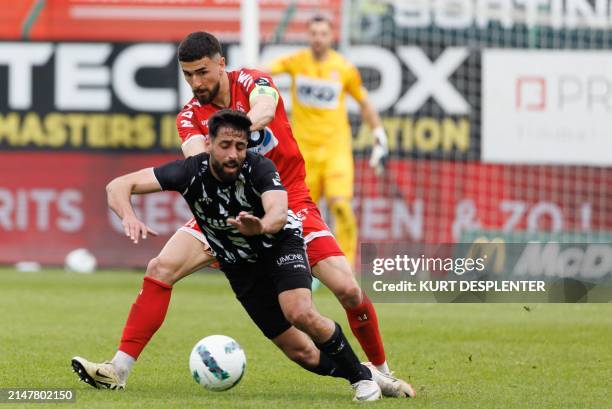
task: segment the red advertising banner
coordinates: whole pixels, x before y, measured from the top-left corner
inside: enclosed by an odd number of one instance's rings
[[[207,31],[216,35],[224,42],[237,42],[240,38],[241,0],[48,0],[44,2],[33,0],[18,1],[0,0],[0,39],[30,38],[36,40],[60,40],[179,41],[188,33],[195,31]],[[306,22],[315,14],[325,14],[335,22],[335,35],[338,36],[342,0],[299,0],[295,2],[288,0],[259,1],[259,20],[262,39],[267,42],[287,18],[291,16],[284,30],[284,41],[305,41]]]
[[[569,236],[579,233],[588,236],[612,231],[612,168],[590,167],[509,165],[415,159],[395,159],[388,164],[387,174],[381,179],[375,177],[364,160],[356,161],[355,202],[357,217],[360,222],[360,240],[365,241],[399,241],[441,243],[452,243],[460,241],[464,235],[473,232],[491,230],[506,232],[551,232]]]
[[[371,242],[399,241],[416,242],[457,242],[465,232],[495,230],[510,232],[532,231],[593,233],[612,230],[612,168],[591,168],[496,165],[466,162],[396,159],[389,163],[387,175],[380,179],[373,174],[365,160],[356,160],[355,208],[360,224],[360,240]],[[142,267],[159,252],[165,242],[192,214],[179,194],[168,192],[136,197],[135,206],[142,220],[161,234],[134,245],[124,237],[119,220],[107,209],[105,186],[113,177],[145,167],[158,165],[177,158],[175,154],[84,153],[0,152],[0,263],[13,263],[19,261],[37,261],[46,265],[61,265],[67,252],[84,246],[96,256],[100,266]]]
[[[113,177],[146,167],[153,166],[177,159],[177,155],[99,154],[73,153],[2,153],[0,157],[0,263],[13,263],[19,261],[36,261],[46,265],[62,265],[65,255],[71,250],[82,247],[89,249],[96,257],[100,266],[121,266],[140,267],[145,266],[148,260],[156,255],[166,241],[175,230],[191,217],[191,213],[180,195],[171,192],[135,197],[135,207],[141,219],[160,233],[161,237],[150,237],[135,246],[124,236],[120,222],[107,208],[105,186]]]

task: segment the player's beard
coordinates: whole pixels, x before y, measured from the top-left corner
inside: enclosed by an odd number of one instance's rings
[[[242,164],[238,161],[229,161],[225,162],[226,165],[237,165],[233,168],[235,169],[235,173],[230,173],[226,172],[224,168],[224,164],[217,160],[211,156],[211,165],[214,170],[216,174],[221,180],[224,183],[233,183],[238,177],[240,170]]]
[[[220,88],[220,81],[210,90],[207,89],[193,90],[194,97],[198,100],[201,105],[205,105],[211,103],[217,96],[219,92]]]

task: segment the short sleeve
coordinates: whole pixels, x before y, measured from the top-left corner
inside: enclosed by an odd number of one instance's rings
[[[207,132],[207,130],[201,129],[195,116],[195,113],[190,104],[188,104],[183,109],[176,117],[176,125],[179,136],[183,145],[195,138],[199,138],[204,139]]]
[[[153,169],[155,176],[163,190],[170,191],[184,192],[189,186],[191,182],[197,173],[197,166],[199,155],[167,163]]]
[[[280,176],[273,162],[269,159],[259,155],[253,166],[252,173],[254,188],[261,194],[267,191],[274,190],[280,190],[284,191],[285,189],[281,181]]]
[[[241,69],[237,75],[236,82],[241,93],[247,97],[249,104],[253,104],[253,99],[260,95],[268,95],[273,97],[278,104],[279,96],[279,92],[271,77],[267,74],[257,70],[247,69]]]
[[[345,87],[347,91],[356,101],[360,102],[366,99],[368,94],[362,83],[361,77],[359,72],[356,67],[349,63],[349,65],[346,76],[346,80]]]
[[[269,75],[263,72],[257,70],[247,69],[242,69],[237,73],[236,82],[239,89],[243,93],[248,97],[255,88],[265,86],[273,88],[277,91],[277,88],[272,79]]]

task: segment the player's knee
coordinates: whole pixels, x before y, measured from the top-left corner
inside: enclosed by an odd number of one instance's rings
[[[289,309],[285,314],[288,321],[297,328],[303,331],[307,329],[311,328],[318,318],[319,314],[311,307],[304,307],[296,306],[296,307]]]
[[[351,281],[342,286],[336,289],[334,293],[343,307],[348,308],[355,308],[361,303],[362,299],[362,293],[361,289],[358,285],[354,280],[349,280]]]
[[[155,257],[149,261],[147,266],[146,275],[150,277],[168,284],[174,284],[176,280],[175,273],[176,269],[168,263],[159,257]]]

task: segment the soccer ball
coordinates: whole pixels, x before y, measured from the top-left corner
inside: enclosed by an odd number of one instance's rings
[[[89,274],[94,272],[97,265],[97,261],[94,255],[86,249],[82,248],[79,248],[68,253],[65,259],[65,270],[72,272]]]
[[[236,341],[228,336],[220,335],[211,335],[200,340],[194,347],[191,352],[189,362],[190,370],[193,377],[197,383],[212,391],[222,391],[227,390],[235,386],[243,377],[246,366],[246,357],[244,351]]]

